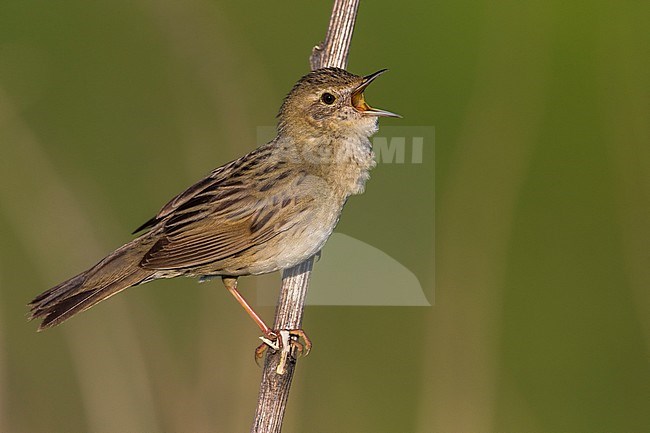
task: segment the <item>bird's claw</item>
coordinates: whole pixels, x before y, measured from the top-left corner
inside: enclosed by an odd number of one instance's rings
[[[278,374],[283,374],[288,356],[290,356],[294,359],[308,355],[311,349],[312,345],[311,341],[302,329],[297,329],[293,330],[286,330],[272,331],[258,338],[264,342],[255,349],[255,361],[259,366],[265,352],[269,348],[274,351],[282,351],[281,359],[277,370]]]

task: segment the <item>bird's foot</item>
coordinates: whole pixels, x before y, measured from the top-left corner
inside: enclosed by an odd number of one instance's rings
[[[263,356],[265,351],[269,348],[275,351],[281,351],[281,360],[278,369],[278,374],[284,374],[279,371],[284,371],[284,366],[289,355],[295,359],[302,356],[307,356],[311,350],[312,344],[310,340],[302,329],[296,329],[292,330],[276,330],[270,331],[264,335],[259,337],[263,343],[256,348],[255,353],[255,360],[258,365]]]

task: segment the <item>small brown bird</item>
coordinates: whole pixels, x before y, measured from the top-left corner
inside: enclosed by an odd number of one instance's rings
[[[369,170],[376,165],[369,137],[377,130],[378,116],[400,117],[394,113],[372,108],[365,103],[363,93],[367,86],[385,70],[362,77],[334,67],[314,71],[301,78],[286,97],[279,112],[278,134],[275,139],[240,158],[218,168],[167,203],[157,215],[138,228],[134,233],[147,229],[145,233],[117,249],[91,268],[37,296],[29,305],[32,319],[42,319],[39,330],[52,327],[129,287],[157,279],[181,276],[222,277],[224,284],[256,322],[266,337],[274,341],[278,337],[252,309],[237,290],[238,276],[265,274],[292,267],[318,253],[336,226],[344,204],[350,195],[363,193]]]

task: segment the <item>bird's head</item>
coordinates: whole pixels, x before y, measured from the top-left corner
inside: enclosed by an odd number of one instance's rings
[[[364,91],[373,80],[386,71],[386,68],[364,77],[355,75],[338,68],[323,68],[311,72],[300,79],[285,99],[278,115],[279,121],[279,131],[293,136],[318,137],[325,135],[345,136],[356,135],[371,136],[376,130],[378,117],[402,117],[394,113],[370,107],[364,100]]]

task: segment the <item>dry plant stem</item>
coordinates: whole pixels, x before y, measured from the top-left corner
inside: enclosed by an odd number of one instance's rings
[[[313,49],[310,59],[310,65],[312,70],[326,67],[333,67],[346,68],[350,44],[352,38],[359,2],[359,0],[349,0],[345,1],[335,0],[333,9],[327,33],[324,41]]]
[[[295,366],[295,359],[290,357],[283,369],[283,374],[277,373],[283,352],[268,350],[265,361],[258,399],[258,404],[253,425],[251,429],[251,433],[280,433]],[[321,45],[315,47],[310,58],[310,63],[312,70],[330,66],[345,68],[347,64],[347,59],[359,2],[359,0],[335,0],[333,9],[325,40]],[[305,297],[314,260],[313,257],[304,262],[283,272],[282,285],[273,328],[277,330],[301,329]]]
[[[295,366],[295,361],[291,357],[285,367],[285,372],[281,375],[276,372],[281,360],[281,352],[268,350],[264,365],[255,419],[251,432],[260,433],[279,433],[281,428]],[[307,286],[313,263],[313,257],[306,261],[288,270],[283,273],[283,284],[276,312],[276,317],[274,325],[274,329],[296,329],[301,327],[302,315]]]

